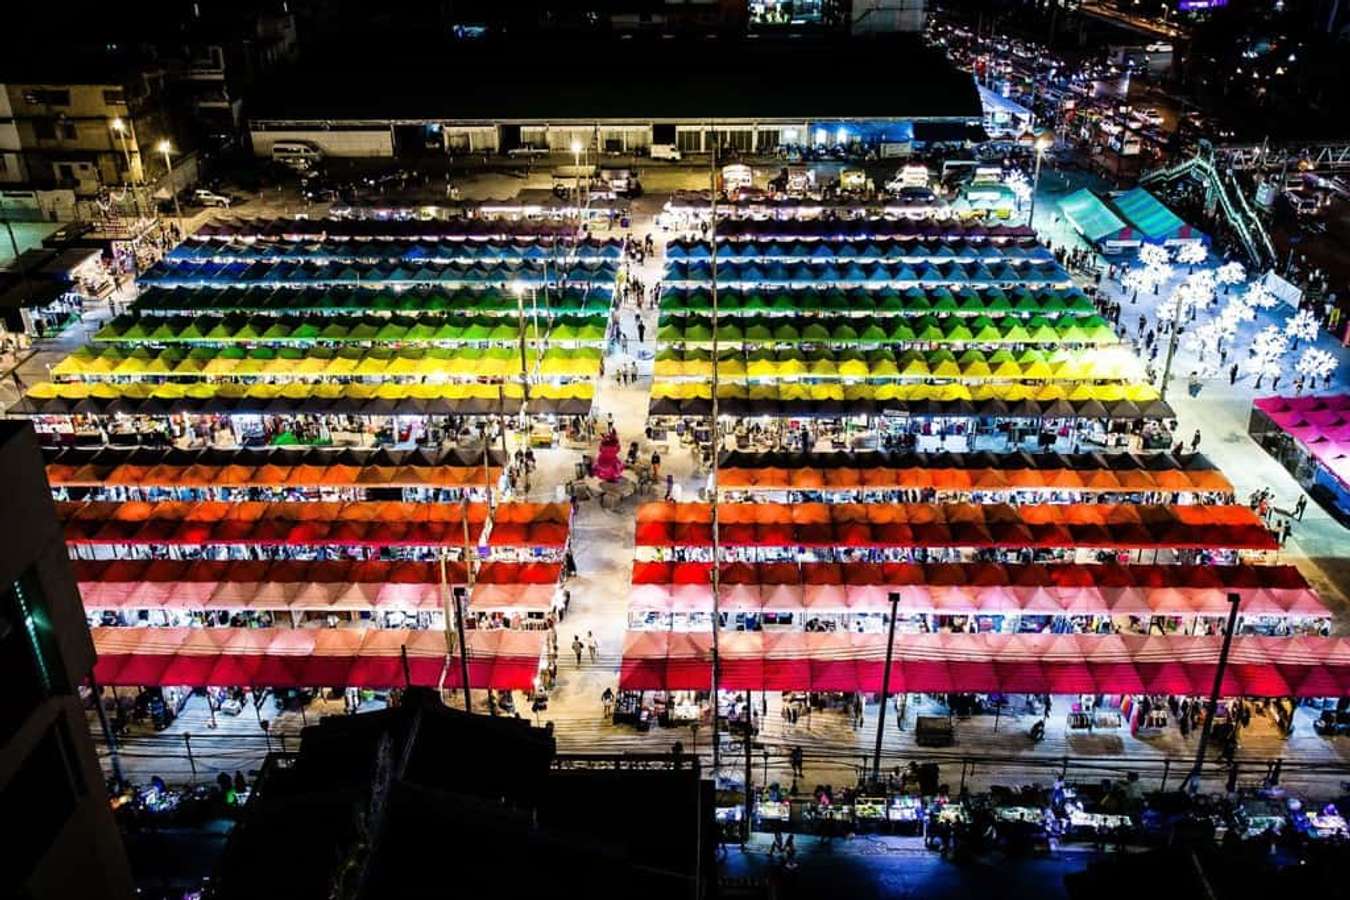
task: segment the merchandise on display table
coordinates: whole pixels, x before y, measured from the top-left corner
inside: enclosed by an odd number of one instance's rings
[[[759,818],[764,821],[787,822],[790,818],[790,803],[786,801],[760,800],[758,807]]]
[[[887,799],[883,796],[860,796],[855,798],[853,806],[857,819],[867,821],[879,821],[887,819]]]
[[[945,803],[938,806],[935,819],[940,823],[950,825],[968,823],[970,819],[969,812],[963,803]]]
[[[891,798],[887,808],[887,819],[894,823],[917,823],[922,820],[925,808],[922,798],[911,795],[898,795]]]
[[[1133,821],[1129,815],[1094,813],[1088,812],[1075,808],[1071,808],[1067,811],[1070,833],[1082,836],[1113,833],[1118,829],[1133,829]]]

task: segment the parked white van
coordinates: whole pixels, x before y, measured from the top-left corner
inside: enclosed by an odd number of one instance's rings
[[[272,145],[272,161],[297,169],[302,170],[315,167],[322,161],[323,153],[316,147],[310,143],[298,141],[279,141]]]
[[[682,157],[682,153],[674,144],[652,144],[649,149],[649,157],[653,160],[681,161]]]

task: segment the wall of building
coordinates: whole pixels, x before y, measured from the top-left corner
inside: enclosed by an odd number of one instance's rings
[[[273,146],[277,141],[303,141],[314,145],[327,155],[337,157],[392,157],[394,153],[393,130],[389,125],[376,128],[346,129],[315,127],[290,127],[274,130],[270,128],[262,129],[253,125],[250,134],[254,155],[269,157]]]
[[[0,546],[0,616],[6,620],[0,632],[0,672],[7,696],[0,708],[0,806],[10,815],[5,866],[0,867],[0,896],[22,896],[39,900],[63,898],[131,898],[130,872],[107,799],[77,688],[94,666],[94,651],[35,437],[28,422],[0,422]]]
[[[851,31],[855,34],[907,32],[916,33],[923,30],[927,9],[926,0],[852,0],[851,21]]]

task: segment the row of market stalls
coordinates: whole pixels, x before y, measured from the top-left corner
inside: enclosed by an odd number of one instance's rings
[[[194,446],[317,445],[481,445],[492,437],[481,427],[485,418],[498,433],[514,426],[547,443],[589,413],[599,372],[619,248],[610,241],[573,241],[546,247],[528,228],[520,238],[447,241],[447,247],[473,247],[478,256],[530,250],[528,261],[509,264],[529,278],[495,279],[498,287],[400,289],[367,272],[343,287],[299,287],[289,275],[257,287],[252,272],[310,271],[310,263],[167,262],[141,280],[151,284],[127,312],[97,331],[92,342],[51,367],[52,381],[32,386],[18,409],[36,417],[39,428],[69,443],[188,443]],[[407,241],[362,238],[360,254],[382,256],[378,266],[385,275],[403,268]],[[332,267],[356,245],[351,239],[319,236],[304,246],[317,265]],[[580,246],[611,262],[533,259],[537,253],[570,252]],[[201,258],[220,241],[190,238],[181,254]],[[234,237],[228,246],[278,246],[275,239]],[[212,271],[213,287],[177,277],[188,271]]]
[[[1075,502],[1129,499],[1133,502],[1231,502],[1235,495],[1231,482],[1202,454],[1069,453],[913,452],[758,453],[731,450],[721,457],[716,489],[729,499],[802,500],[875,500],[898,499],[981,502],[1011,498],[1028,502],[1051,500]]]
[[[1265,397],[1254,400],[1248,431],[1256,441],[1323,501],[1341,512],[1343,521],[1350,518],[1350,395],[1340,394],[1327,396]]]
[[[1060,695],[1205,695],[1213,688],[1222,642],[1221,637],[1184,635],[988,634],[896,634],[890,672],[890,689],[898,693],[1019,693]],[[730,632],[720,638],[718,683],[728,691],[880,692],[888,648],[885,634]],[[1222,695],[1253,697],[1324,697],[1350,694],[1350,642],[1341,637],[1234,637],[1221,688]],[[619,683],[627,690],[705,691],[712,678],[711,633],[643,631],[626,635]]]
[[[898,289],[836,288],[801,290],[740,290],[718,286],[718,313],[793,317],[797,316],[846,315],[867,316],[879,314],[989,316],[1005,317],[1014,313],[1023,316],[1095,315],[1097,306],[1078,288],[1035,290],[1022,286],[1006,291],[997,287],[963,286],[954,291],[947,287]],[[669,289],[662,293],[662,312],[668,315],[693,313],[707,315],[712,309],[711,292],[705,288]]]
[[[514,239],[463,240],[453,241],[396,240],[347,241],[340,243],[321,241],[309,242],[217,238],[185,242],[172,249],[165,257],[172,263],[193,262],[235,263],[240,262],[292,262],[333,261],[370,263],[391,260],[439,262],[508,261],[559,261],[563,259],[590,262],[619,260],[622,256],[622,242],[612,239],[593,239],[550,241]]]
[[[461,646],[452,635],[456,615],[465,616],[471,688],[534,690],[547,659],[546,614],[554,608],[570,529],[570,509],[565,505],[469,502],[466,494],[460,503],[389,501],[59,501],[58,510],[100,656],[96,677],[104,684],[183,689],[217,686],[261,688],[334,686],[384,688],[418,684],[459,686]],[[384,483],[376,465],[373,475],[357,470],[355,483],[370,485]],[[429,482],[452,481],[454,475],[431,475]]]
[[[420,318],[436,312],[464,316],[515,314],[521,302],[515,291],[490,288],[413,288],[398,290],[363,287],[305,288],[232,287],[178,288],[147,287],[136,298],[131,308],[145,317],[139,320],[141,327],[154,328],[159,324],[148,321],[151,314],[195,317],[208,313],[263,314],[278,316],[317,314],[328,318],[336,314],[392,318],[402,313]],[[541,315],[555,317],[604,315],[609,310],[610,294],[604,291],[590,291],[580,288],[556,288],[537,298],[531,297],[531,318],[537,305]],[[122,322],[138,323],[137,319],[114,318],[111,324]],[[128,326],[116,325],[118,334]]]
[[[462,217],[441,219],[421,219],[382,217],[352,218],[290,218],[232,217],[214,219],[205,223],[186,239],[186,244],[223,239],[250,239],[304,241],[385,240],[450,241],[476,239],[555,239],[578,236],[576,223],[548,221],[528,221]]]
[[[617,263],[572,261],[567,266],[551,266],[544,262],[529,260],[499,260],[471,263],[393,260],[374,264],[344,262],[331,259],[326,261],[288,262],[176,262],[163,259],[138,276],[141,283],[163,287],[260,286],[358,286],[389,287],[423,285],[507,286],[517,283],[536,287],[555,282],[602,287],[611,286],[618,273]]]
[[[804,503],[720,503],[717,528],[719,545],[745,561],[768,561],[793,556],[807,548],[845,560],[956,561],[979,558],[1021,558],[1021,551],[1046,551],[1058,560],[1096,559],[1099,552],[1141,556],[1146,550],[1180,557],[1179,550],[1205,551],[1211,558],[1233,560],[1277,549],[1276,541],[1255,513],[1246,506],[1223,504],[1191,505],[1112,503]],[[635,546],[665,552],[679,548],[686,559],[702,559],[713,551],[713,510],[710,503],[651,502],[639,506]]]
[[[987,262],[982,259],[964,258],[960,261],[915,264],[875,262],[866,265],[856,261],[823,262],[818,256],[807,262],[789,263],[766,257],[740,256],[741,262],[717,262],[717,283],[732,287],[752,287],[768,285],[789,285],[794,287],[871,285],[903,288],[933,285],[995,285],[1006,288],[1019,285],[1057,287],[1067,287],[1069,280],[1067,272],[1056,262],[1029,261],[1025,258],[996,258]],[[696,286],[709,282],[713,274],[711,262],[697,261],[667,262],[663,282],[675,287]]]
[[[1055,258],[1049,249],[1031,237],[1018,237],[995,241],[964,238],[935,242],[908,237],[878,236],[863,240],[780,240],[749,238],[719,238],[716,255],[720,262],[736,263],[745,260],[769,259],[790,262],[830,261],[851,259],[863,262],[902,263],[912,265],[927,263],[938,264],[960,260],[1053,262]],[[713,248],[705,241],[676,239],[666,245],[666,259],[671,261],[710,260]]]
[[[341,499],[365,500],[397,493],[400,500],[459,499],[487,500],[486,493],[500,477],[505,458],[497,449],[475,454],[457,450],[419,450],[304,448],[267,448],[205,449],[92,447],[45,449],[47,478],[57,500],[86,499],[136,500],[175,499],[226,499],[241,491],[249,499],[342,494]]]
[[[738,218],[733,215],[719,218],[717,234],[728,239],[767,240],[875,241],[882,240],[907,240],[953,244],[957,242],[1002,244],[1008,242],[1020,243],[1035,238],[1035,231],[1028,226],[1001,224],[964,223],[953,219],[902,219],[872,216],[852,218],[823,218],[793,215],[770,218]]]
[[[976,436],[1004,447],[1034,435],[1046,446],[1066,437],[1071,448],[1080,436],[1102,445],[1161,446],[1172,411],[1147,382],[1138,359],[1121,348],[1117,332],[1042,245],[1025,230],[915,223],[897,235],[881,217],[856,219],[842,236],[829,230],[838,223],[814,218],[806,211],[794,219],[783,206],[777,227],[801,235],[765,237],[750,223],[729,220],[712,241],[680,241],[669,247],[649,413],[664,427],[678,431],[711,414],[715,365],[722,428],[735,431],[740,448],[800,447],[810,450],[826,436],[834,447],[917,447],[925,437],[959,436],[973,448]],[[716,321],[713,316],[713,280],[717,287]]]

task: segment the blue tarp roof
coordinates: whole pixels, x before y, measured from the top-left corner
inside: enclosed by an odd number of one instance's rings
[[[1098,197],[1091,191],[1085,188],[1072,193],[1059,202],[1059,206],[1069,220],[1089,241],[1098,242],[1106,239],[1129,226],[1118,216]]]
[[[1130,225],[1135,228],[1152,241],[1164,240],[1185,227],[1185,222],[1181,219],[1144,188],[1137,187],[1113,198],[1113,204]]]

